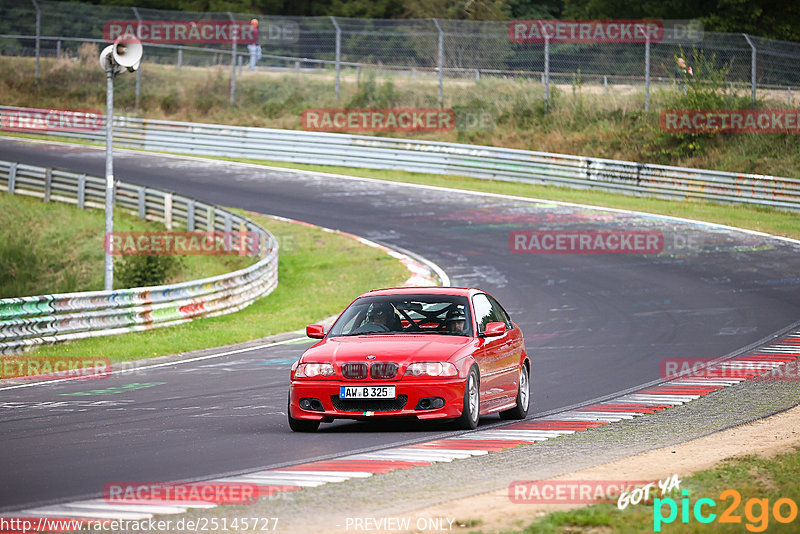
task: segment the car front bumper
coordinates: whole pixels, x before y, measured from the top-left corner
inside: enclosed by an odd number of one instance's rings
[[[308,420],[354,419],[363,420],[377,418],[405,418],[414,417],[421,420],[430,419],[448,419],[460,417],[463,409],[464,390],[466,381],[462,378],[435,379],[429,378],[420,380],[376,381],[316,380],[293,380],[290,385],[289,404],[290,415],[295,419]],[[358,399],[338,400],[341,386],[385,386],[392,385],[396,387],[396,398],[394,402],[371,399]],[[444,400],[444,407],[423,409],[418,407],[420,400],[439,397]],[[304,398],[319,399],[323,411],[303,409],[299,407],[299,401]],[[404,396],[406,401],[401,402]]]

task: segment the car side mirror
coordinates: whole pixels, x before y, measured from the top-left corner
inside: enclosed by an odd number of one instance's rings
[[[494,337],[499,336],[505,333],[506,329],[505,323],[501,322],[491,322],[486,325],[483,333],[485,337]]]
[[[307,325],[306,330],[306,334],[309,338],[320,339],[324,338],[325,334],[323,325],[313,324],[311,325]]]

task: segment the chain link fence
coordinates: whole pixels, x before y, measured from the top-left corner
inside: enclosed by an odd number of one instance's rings
[[[515,100],[520,107],[573,95],[594,95],[601,100],[606,96],[611,106],[619,106],[618,97],[625,96],[647,110],[658,90],[676,90],[676,56],[692,57],[698,52],[719,69],[726,69],[725,82],[735,91],[752,94],[754,106],[761,97],[791,104],[800,84],[800,43],[778,41],[741,34],[704,32],[699,39],[665,33],[664,38],[652,42],[618,43],[574,42],[522,43],[511,40],[508,21],[466,21],[427,19],[388,20],[321,17],[281,17],[225,12],[184,12],[39,0],[4,0],[0,5],[0,54],[33,57],[39,58],[74,56],[82,42],[105,43],[103,29],[107,21],[195,20],[259,20],[261,54],[255,70],[278,73],[285,72],[326,83],[341,106],[357,105],[366,88],[392,82],[387,91],[403,92],[418,106],[467,107],[478,101]],[[137,97],[142,75],[146,80],[147,63],[173,64],[176,68],[218,65],[230,70],[231,100],[235,102],[236,78],[247,67],[249,56],[246,44],[186,45],[146,43],[143,68],[137,75]]]

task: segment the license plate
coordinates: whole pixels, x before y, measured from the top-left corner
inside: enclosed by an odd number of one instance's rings
[[[396,386],[340,386],[340,399],[392,399],[396,398]]]

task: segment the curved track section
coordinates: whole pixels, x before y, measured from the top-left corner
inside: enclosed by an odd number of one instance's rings
[[[607,396],[658,379],[662,358],[713,357],[727,355],[791,325],[800,315],[800,256],[795,243],[729,229],[643,215],[511,198],[218,162],[126,152],[115,155],[115,174],[128,182],[170,189],[207,201],[292,218],[357,234],[385,245],[411,250],[439,264],[450,275],[453,285],[478,286],[496,295],[525,332],[528,352],[534,356],[532,387],[536,414]],[[284,422],[288,367],[307,344],[265,348],[198,362],[122,375],[98,385],[71,383],[0,392],[0,428],[6,444],[0,467],[3,473],[0,500],[6,509],[99,494],[107,481],[186,480],[274,467],[450,435],[440,427],[335,423],[313,436],[292,434]],[[661,254],[512,254],[508,241],[512,230],[635,230],[661,232],[665,247]],[[97,174],[103,167],[103,152],[85,147],[65,147],[0,140],[0,158]]]

